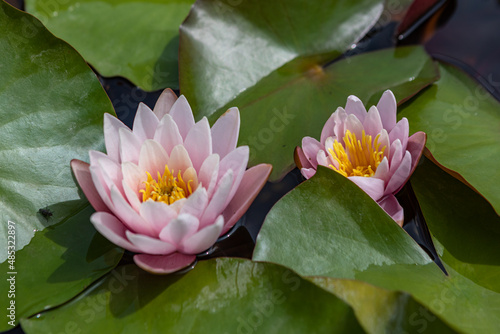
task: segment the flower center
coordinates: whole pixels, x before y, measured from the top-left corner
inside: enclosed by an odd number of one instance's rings
[[[361,141],[357,139],[355,134],[347,130],[343,139],[344,141],[345,147],[335,139],[332,150],[330,147],[328,150],[334,160],[338,162],[339,167],[338,169],[330,163],[330,167],[346,177],[351,176],[359,176],[370,177],[374,175],[379,164],[381,163],[386,146],[384,146],[381,150],[379,141],[380,134],[377,135],[372,146],[372,136],[366,135],[363,129]]]
[[[180,170],[175,178],[174,177],[167,164],[162,176],[159,171],[157,174],[157,179],[154,179],[149,172],[146,172],[147,176],[147,181],[144,182],[145,186],[145,189],[139,191],[144,195],[142,201],[144,202],[150,199],[159,202],[163,202],[167,204],[171,204],[180,199],[188,197],[193,192],[190,185],[191,179],[186,183],[182,178]]]

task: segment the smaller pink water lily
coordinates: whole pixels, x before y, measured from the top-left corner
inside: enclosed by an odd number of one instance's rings
[[[139,107],[131,130],[116,118],[108,114],[104,114],[104,135],[107,154],[90,150],[90,164],[77,160],[70,162],[75,176],[87,198],[96,211],[91,217],[91,221],[98,231],[113,243],[135,253],[134,260],[139,267],[154,273],[170,273],[190,265],[195,259],[197,254],[209,248],[241,218],[264,185],[271,171],[271,165],[262,164],[246,169],[250,151],[247,146],[236,147],[239,133],[240,119],[238,108],[232,108],[219,118],[211,128],[206,117],[195,123],[190,106],[184,96],[178,97],[168,88],[162,93],[153,110],[141,103]]]
[[[304,177],[309,178],[315,174],[318,165],[328,167],[347,177],[361,188],[387,212],[401,227],[404,219],[404,212],[394,195],[400,190],[410,177],[416,167],[426,142],[426,135],[422,132],[418,132],[409,137],[409,126],[408,121],[405,117],[396,123],[397,106],[395,97],[391,91],[387,89],[380,99],[376,107],[372,106],[367,112],[361,100],[355,96],[349,96],[345,108],[339,107],[326,122],[322,130],[320,141],[310,137],[304,137],[302,141],[302,148],[297,147],[296,154]]]

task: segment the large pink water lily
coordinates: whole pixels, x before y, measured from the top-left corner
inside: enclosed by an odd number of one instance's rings
[[[409,137],[409,126],[408,121],[405,117],[396,123],[397,103],[392,91],[386,90],[376,106],[372,106],[367,113],[362,101],[355,96],[349,96],[345,108],[339,107],[327,121],[322,130],[320,141],[310,137],[304,137],[302,141],[302,148],[297,147],[296,154],[300,164],[302,174],[308,179],[315,174],[318,165],[326,166],[347,177],[361,188],[387,212],[398,224],[402,225],[404,218],[403,208],[399,204],[394,195],[402,188],[413,172],[422,153],[426,140],[426,135],[422,132],[418,132]]]
[[[195,123],[190,106],[184,96],[177,97],[171,90],[164,90],[152,111],[145,104],[140,104],[131,130],[116,118],[108,114],[104,115],[104,135],[107,154],[90,150],[90,164],[77,160],[72,160],[71,165],[77,180],[89,201],[96,211],[91,217],[91,221],[99,232],[115,244],[135,253],[134,260],[137,265],[148,271],[156,273],[169,273],[190,265],[195,259],[195,255],[211,247],[217,239],[234,225],[248,208],[263,186],[271,171],[271,165],[261,164],[246,170],[249,154],[248,146],[236,147],[239,133],[240,119],[238,108],[232,108],[219,118],[211,129],[206,117]]]

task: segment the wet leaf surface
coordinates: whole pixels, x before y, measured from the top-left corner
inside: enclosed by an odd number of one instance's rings
[[[88,160],[88,149],[103,150],[103,112],[114,113],[111,104],[95,75],[77,52],[64,42],[56,38],[45,29],[37,19],[0,2],[0,71],[0,159],[2,163],[0,167],[0,227],[0,248],[7,249],[7,221],[13,221],[16,225],[16,249],[20,249],[29,243],[35,231],[60,222],[80,211],[88,204],[74,181],[69,164],[72,158]],[[49,210],[54,215],[47,217],[39,213],[40,208]],[[4,251],[0,256],[1,263],[7,258]]]
[[[249,332],[270,333],[363,333],[350,307],[341,300],[283,267],[271,264],[254,263],[249,260],[225,258],[198,262],[194,269],[184,274],[161,276],[151,275],[132,265],[118,267],[114,273],[103,279],[76,299],[64,306],[31,319],[22,321],[23,328],[28,334],[58,332],[71,328],[73,332],[80,330],[102,333],[116,332],[125,333],[152,332],[175,333],[245,333]]]
[[[17,321],[41,311],[61,304],[72,298],[85,289],[93,282],[108,272],[116,266],[123,254],[123,250],[112,244],[98,233],[89,221],[90,215],[94,210],[88,206],[63,223],[49,227],[42,231],[37,233],[28,246],[16,253],[14,269],[10,268],[10,263],[6,261],[0,265],[0,270],[10,278],[15,277],[10,282],[5,279],[0,282],[2,297],[1,306],[3,310],[7,309],[11,300],[15,300],[15,316]],[[12,327],[3,320],[0,325],[0,330],[6,330]],[[12,289],[11,282],[14,282],[14,290],[12,298],[6,298]]]
[[[93,0],[77,1],[26,0],[26,10],[40,19],[50,31],[70,44],[103,76],[123,76],[143,89],[149,91],[165,88],[178,88],[178,49],[179,41],[178,28],[187,15],[194,0],[150,0],[146,1],[118,0],[97,1]]]
[[[488,263],[491,267],[481,273],[491,274],[488,278],[477,275],[485,266],[479,261],[489,251],[475,250],[471,241],[461,237],[467,230],[447,228],[447,234],[458,233],[450,240],[441,242],[442,235],[435,235],[435,242],[449,276],[445,275],[412,238],[390,218],[383,210],[352,182],[330,169],[320,168],[316,175],[296,188],[278,202],[268,215],[258,237],[253,259],[278,263],[288,267],[305,276],[322,276],[337,278],[357,279],[391,291],[404,291],[456,330],[472,333],[495,332],[498,328],[500,309],[500,298],[497,275],[498,267],[492,255]],[[452,177],[444,178],[445,173],[431,164],[419,166],[417,170],[435,183],[451,183],[445,188],[455,190],[450,193],[442,188],[433,196],[442,196],[442,201],[459,196],[470,199],[470,190]],[[476,205],[460,208],[456,215],[434,219],[437,214],[423,204],[423,211],[432,233],[436,226],[466,226],[470,221],[464,210],[474,210],[468,214],[477,215],[483,207],[478,203],[487,203],[478,196]],[[473,261],[468,262],[446,255],[446,248],[454,245],[459,239]],[[477,242],[492,246],[488,234],[491,228],[479,234]],[[438,175],[430,173],[432,168],[437,168]],[[442,210],[440,205],[433,210]]]
[[[408,118],[410,126],[410,132],[423,131],[427,133],[427,147],[436,161],[453,172],[457,173],[491,203],[498,214],[500,210],[500,171],[498,167],[500,159],[500,103],[496,100],[481,86],[461,71],[450,65],[440,64],[441,79],[409,103],[404,105],[398,116]]]

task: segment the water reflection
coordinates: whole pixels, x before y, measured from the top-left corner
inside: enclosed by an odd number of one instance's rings
[[[496,0],[462,0],[458,1],[450,1],[448,6],[420,28],[416,35],[404,43],[423,43],[430,55],[437,59],[445,61],[459,67],[480,82],[496,99],[500,101],[500,39],[498,35],[500,28],[500,2]]]

